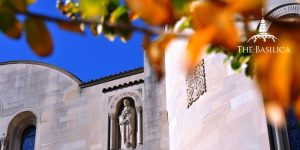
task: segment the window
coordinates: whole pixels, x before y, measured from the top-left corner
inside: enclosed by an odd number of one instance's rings
[[[9,150],[34,150],[37,125],[37,117],[33,113],[29,111],[25,111],[15,116],[11,121],[8,128],[7,136],[7,140],[8,144],[6,149]]]
[[[35,140],[36,127],[35,126],[31,126],[26,129],[25,130],[22,135],[22,139],[21,150],[34,150]]]
[[[289,109],[286,116],[287,120],[287,126],[288,136],[290,148],[290,150],[299,150],[300,148],[300,129],[299,125],[300,125],[297,119],[293,110],[291,109]]]

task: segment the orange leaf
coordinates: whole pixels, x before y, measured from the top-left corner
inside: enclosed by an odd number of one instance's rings
[[[244,14],[257,14],[261,15],[261,9],[265,7],[264,6],[265,0],[245,0],[247,1],[239,0],[240,1],[232,0],[227,0],[230,4],[230,9],[236,12],[240,12]]]
[[[32,18],[27,18],[25,21],[25,27],[27,40],[29,44],[35,53],[40,56],[48,56],[52,53],[52,49],[53,47],[51,37],[49,32],[46,26],[45,25],[43,20]]]
[[[230,50],[234,51],[238,48],[235,47],[240,43],[240,39],[239,34],[237,28],[234,23],[233,13],[230,11],[229,11],[226,10],[221,13],[216,20],[215,25],[218,30],[217,36],[214,37],[213,43],[217,45],[221,45],[226,48]]]
[[[8,36],[15,39],[19,39],[21,37],[22,27],[21,23],[19,22],[14,13],[13,13],[8,10],[3,10],[1,11],[0,12],[0,30]]]
[[[151,25],[163,25],[169,23],[172,19],[171,3],[170,0],[126,0],[127,5],[128,5],[132,12],[137,14],[140,18],[146,22]]]
[[[66,22],[58,22],[58,26],[63,29],[73,32],[75,32],[83,34],[84,28],[84,24],[80,23]]]
[[[163,73],[164,73],[164,69],[163,65],[164,61],[165,52],[169,43],[176,37],[172,34],[162,34],[158,39],[151,43],[149,43],[149,38],[146,37],[145,40],[146,49],[146,53],[148,57],[150,64],[156,72],[156,73],[158,76],[158,78],[162,77]]]
[[[211,40],[212,40],[216,33],[216,29],[213,27],[208,27],[208,28],[202,31],[203,30],[200,30],[195,33],[189,38],[188,43],[186,57],[186,65],[188,69],[188,70],[192,70],[197,64],[200,58],[202,53],[204,52],[203,49],[210,44]]]
[[[191,16],[192,24],[196,31],[197,30],[201,30],[213,24],[216,20],[222,8],[219,7],[210,2],[206,1],[201,1],[203,2],[197,2],[192,5],[192,8],[190,16]]]

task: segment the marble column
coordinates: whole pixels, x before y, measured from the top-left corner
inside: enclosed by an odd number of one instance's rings
[[[0,138],[1,148],[1,150],[5,150],[6,148],[7,141],[6,136],[4,133]]]
[[[139,106],[136,108],[137,112],[137,127],[138,125],[137,134],[138,134],[137,137],[137,143],[138,145],[142,145],[142,135],[143,137],[142,132],[142,106]]]
[[[115,131],[116,133],[116,127],[115,122],[116,124],[115,118],[116,120],[115,114],[111,114],[109,115],[110,121],[110,150],[117,150],[116,145],[116,139],[115,135],[116,137]]]

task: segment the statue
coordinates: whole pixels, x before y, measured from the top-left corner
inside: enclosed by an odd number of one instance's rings
[[[124,104],[124,108],[119,117],[119,123],[121,135],[121,150],[133,149],[134,148],[135,132],[135,112],[134,108],[130,105],[130,101],[128,99],[124,99],[123,104]]]

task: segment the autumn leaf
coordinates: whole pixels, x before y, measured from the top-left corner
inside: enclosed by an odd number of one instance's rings
[[[192,25],[195,30],[207,30],[205,29],[209,27],[211,28],[215,28],[216,32],[216,33],[211,39],[209,42],[215,45],[220,45],[226,49],[233,51],[237,50],[236,49],[236,46],[240,43],[240,39],[239,34],[237,28],[234,23],[234,12],[233,12],[227,8],[222,5],[218,5],[212,2],[208,2],[204,1],[206,2],[199,2],[193,5],[193,9],[191,11],[191,19]]]
[[[151,43],[150,38],[149,36],[145,36],[144,39],[144,47],[146,51],[146,54],[151,65],[155,71],[159,79],[161,78],[164,72],[164,62],[165,52],[170,42],[175,38],[174,34],[168,33],[161,35],[158,39],[152,42]]]
[[[32,4],[36,2],[36,0],[26,0],[26,2],[28,5]]]
[[[201,56],[205,51],[206,46],[208,46],[215,35],[216,33],[216,29],[212,26],[203,30],[199,30],[191,36],[188,40],[187,50],[186,55],[186,66],[189,71],[191,71],[197,65],[199,60]]]
[[[18,20],[15,15],[15,14],[8,10],[2,9],[0,11],[0,30],[8,36],[15,39],[19,39],[21,37],[22,27],[21,23]]]
[[[3,1],[7,1],[12,7],[18,11],[22,12],[26,12],[27,10],[27,0],[5,0]]]
[[[234,11],[234,12],[238,12],[243,14],[250,15],[250,14],[255,15],[260,17],[261,15],[261,9],[264,8],[265,2],[265,0],[256,0],[240,1],[232,0],[228,0],[226,1],[230,3],[230,9]]]
[[[49,56],[52,52],[53,47],[51,37],[49,32],[43,20],[34,18],[26,18],[24,26],[25,24],[26,37],[29,44],[33,50],[37,55],[45,57],[45,56]]]
[[[126,0],[126,2],[128,6],[134,14],[140,15],[138,16],[147,23],[151,25],[162,25],[170,23],[172,20],[172,13],[171,4],[170,0]]]
[[[84,29],[84,24],[82,23],[66,22],[59,22],[57,23],[60,28],[73,32],[75,32],[83,34],[84,32],[83,33]]]
[[[222,15],[219,16],[216,23],[215,22],[216,27],[218,30],[217,36],[214,38],[213,43],[217,45],[221,45],[227,49],[231,50],[232,51],[236,51],[236,46],[240,43],[240,39],[239,34],[237,28],[232,20],[233,20],[233,14],[231,14],[231,12],[224,11]]]

